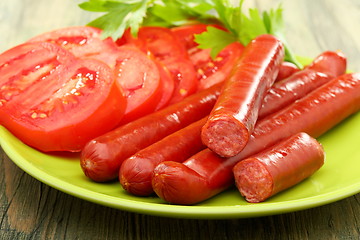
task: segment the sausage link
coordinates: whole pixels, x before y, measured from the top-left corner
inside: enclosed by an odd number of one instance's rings
[[[303,98],[297,101],[285,108],[259,121],[254,130],[246,147],[238,155],[228,158],[222,158],[207,148],[191,157],[182,163],[172,162],[164,162],[158,165],[154,170],[152,182],[154,190],[158,196],[169,202],[180,204],[195,204],[211,197],[233,185],[234,179],[232,172],[233,166],[241,160],[259,152],[290,136],[299,132],[305,132],[315,138],[321,135],[352,114],[360,110],[360,73],[354,73],[352,74],[346,74],[334,79],[313,91]],[[175,167],[179,171],[174,174]],[[188,194],[189,191],[194,194]]]
[[[336,77],[342,75],[346,69],[344,71],[344,67],[346,68],[347,61],[344,55],[341,51],[326,51],[323,53],[314,60],[310,65],[306,66],[307,69],[311,69],[316,71],[321,72],[332,77]]]
[[[290,62],[288,62],[284,61],[281,65],[279,69],[278,75],[277,76],[275,80],[275,82],[276,82],[280,81],[289,77],[300,70],[296,65]]]
[[[135,195],[143,196],[147,196],[154,193],[151,183],[151,178],[154,168],[160,163],[170,159],[173,161],[183,161],[200,151],[206,148],[201,141],[200,135],[201,129],[208,117],[204,118],[191,124],[180,130],[141,150],[125,160],[122,164],[119,173],[119,180],[123,188],[127,191]]]
[[[259,112],[259,119],[272,113],[277,111],[292,102],[303,97],[316,88],[322,85],[332,79],[345,73],[347,62],[345,56],[340,52],[336,52],[326,51],[315,58],[311,64],[304,69],[297,72],[285,79],[274,84],[264,98],[262,104],[262,106]]]
[[[278,193],[297,184],[317,171],[324,163],[325,154],[323,148],[320,143],[306,133],[301,132],[292,136],[273,146],[259,153],[236,164],[233,170],[236,185],[238,189],[248,202],[255,203],[261,202]]]
[[[282,43],[275,37],[271,35],[260,35],[251,42],[245,49],[229,78],[225,80],[222,91],[209,117],[202,130],[201,138],[205,145],[221,156],[228,157],[233,156],[240,152],[245,146],[254,127],[263,98],[274,82],[284,57],[284,48]]]
[[[114,180],[118,177],[120,167],[123,161],[138,151],[146,147],[168,135],[208,115],[213,107],[221,89],[221,85],[218,84],[210,88],[190,96],[178,103],[169,106],[157,112],[150,114],[113,130],[92,140],[86,144],[81,153],[80,160],[81,167],[86,176],[95,181],[102,182]]]

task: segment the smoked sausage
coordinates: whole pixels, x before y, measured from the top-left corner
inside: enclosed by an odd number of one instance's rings
[[[151,183],[151,178],[154,168],[160,163],[170,159],[174,161],[182,162],[196,153],[206,148],[201,141],[200,135],[201,129],[208,117],[204,118],[191,124],[180,130],[141,150],[125,160],[122,164],[119,173],[119,180],[123,188],[130,193],[140,196],[146,196],[154,194]]]
[[[236,185],[241,194],[248,202],[255,203],[261,202],[278,193],[297,184],[314,173],[323,166],[325,157],[324,149],[318,141],[304,132],[300,132],[261,152],[236,164],[233,170]]]
[[[208,148],[203,150],[181,163],[171,161],[167,161],[160,164],[154,169],[152,180],[153,188],[157,195],[166,201],[177,204],[194,204],[205,200],[223,191],[234,184],[234,178],[232,169],[237,162],[257,153],[294,134],[301,132],[305,132],[315,138],[321,135],[352,114],[360,110],[360,73],[353,73],[351,74],[346,74],[334,79],[318,88],[306,96],[283,109],[258,121],[247,145],[238,155],[228,158],[221,158]]]
[[[279,69],[278,75],[277,76],[275,80],[275,82],[280,81],[289,77],[293,74],[300,70],[295,64],[290,62],[284,61],[281,65]]]
[[[146,147],[168,135],[208,115],[213,107],[221,89],[221,85],[217,84],[210,88],[190,96],[178,103],[171,105],[153,113],[121,126],[90,141],[86,144],[81,153],[80,160],[81,167],[86,176],[95,181],[100,182],[110,181],[116,179],[118,175],[120,167],[123,161],[138,151]]]
[[[260,109],[258,118],[260,119],[272,113],[277,111],[292,102],[303,97],[314,89],[322,85],[332,79],[345,73],[347,62],[346,57],[341,52],[325,51],[314,59],[314,61],[308,66],[287,78],[277,82],[273,85],[263,99],[262,106]]]
[[[242,55],[236,64],[229,78],[224,81],[224,85],[220,95],[209,117],[202,130],[201,137],[204,144],[209,148],[221,156],[226,157],[234,156],[242,150],[246,144],[255,125],[262,102],[263,98],[275,80],[284,57],[284,47],[281,41],[271,35],[265,34],[257,37],[247,45]]]

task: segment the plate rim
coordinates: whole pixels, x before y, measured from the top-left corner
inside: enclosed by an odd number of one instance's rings
[[[340,200],[360,192],[360,182],[352,184],[346,187],[314,196],[291,200],[280,203],[282,204],[267,202],[246,205],[222,206],[205,206],[197,205],[187,206],[162,203],[157,203],[141,202],[135,200],[120,198],[91,190],[75,185],[56,177],[38,168],[27,160],[20,154],[13,150],[12,144],[7,142],[5,138],[0,138],[0,145],[12,162],[25,172],[34,178],[43,183],[62,192],[87,201],[108,207],[131,212],[157,216],[164,217],[180,218],[199,219],[221,219],[244,218],[267,216],[280,214],[313,208]],[[7,134],[12,135],[6,128],[0,125],[0,135],[3,136]]]
[[[0,138],[0,145],[12,162],[29,175],[43,183],[62,192],[87,201],[120,210],[131,212],[163,217],[197,219],[223,219],[246,218],[268,216],[298,211],[312,208],[335,202],[356,194],[360,192],[360,181],[337,190],[313,196],[290,200],[281,203],[275,202],[265,202],[253,204],[226,206],[180,205],[165,203],[157,203],[141,202],[134,200],[121,198],[108,195],[81,187],[60,179],[38,168],[26,160],[22,155],[15,151],[13,151],[13,147],[5,139]],[[301,63],[307,63],[311,62],[312,58],[301,56],[295,56]],[[0,125],[0,136],[6,135],[13,136],[4,126]]]

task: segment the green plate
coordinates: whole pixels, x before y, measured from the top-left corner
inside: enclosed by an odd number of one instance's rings
[[[9,132],[4,127],[0,126],[0,145],[13,162],[30,175],[48,185],[71,195],[102,205],[123,210],[152,215],[182,218],[215,219],[242,218],[253,217],[277,214],[306,209],[330,203],[342,199],[360,192],[360,150],[359,146],[360,132],[360,112],[350,117],[318,139],[323,144],[326,154],[326,161],[323,167],[312,176],[299,184],[273,197],[262,203],[250,204],[243,199],[235,187],[208,200],[193,206],[182,206],[169,204],[156,197],[140,197],[132,196],[122,189],[118,182],[108,183],[95,183],[84,176],[79,163],[79,154],[67,154],[59,155],[45,154],[27,146]],[[301,62],[309,62],[308,58],[303,58]]]
[[[24,144],[0,125],[0,143],[3,149],[16,165],[35,178],[59,190],[77,197],[99,204],[123,210],[146,214],[183,218],[193,218],[216,219],[255,217],[282,213],[315,207],[342,199],[360,192],[360,150],[359,146],[360,132],[360,113],[357,113],[344,121],[339,125],[318,139],[324,146],[326,153],[326,161],[323,167],[312,176],[294,187],[275,196],[262,203],[252,204],[247,203],[240,195],[235,188],[231,189],[197,205],[191,206],[181,206],[168,204],[156,197],[138,197],[129,195],[123,190],[118,182],[106,184],[93,182],[84,176],[79,164],[79,156],[75,154],[54,155],[42,153],[31,148]]]

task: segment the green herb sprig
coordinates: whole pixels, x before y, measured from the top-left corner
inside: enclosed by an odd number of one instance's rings
[[[285,60],[292,62],[300,68],[303,66],[296,59],[285,39],[284,30],[283,10],[281,5],[274,9],[260,13],[258,9],[249,9],[247,16],[243,10],[243,0],[236,5],[227,0],[118,0],[88,0],[78,5],[84,10],[98,12],[104,12],[104,15],[87,24],[102,29],[103,29],[103,38],[110,37],[114,39],[121,37],[126,29],[130,27],[132,35],[136,36],[140,26],[162,26],[169,27],[200,22],[208,23],[211,22],[220,22],[229,32],[225,32],[214,27],[208,27],[206,32],[196,35],[195,40],[199,45],[200,48],[211,48],[211,57],[215,57],[224,47],[233,42],[238,41],[246,46],[253,39],[259,35],[264,34],[272,34],[278,37],[285,44]]]

